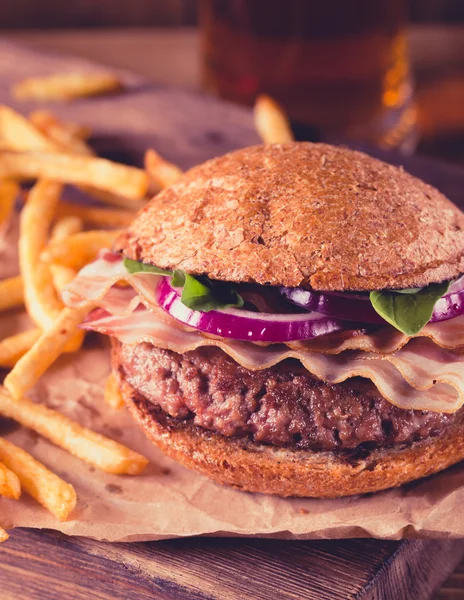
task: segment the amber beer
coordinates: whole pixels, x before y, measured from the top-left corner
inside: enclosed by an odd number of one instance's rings
[[[285,107],[293,120],[315,126],[324,131],[335,132],[381,141],[383,137],[402,136],[401,128],[406,129],[411,118],[411,91],[405,34],[406,0],[203,0],[201,5],[202,45],[204,60],[204,82],[207,88],[224,98],[242,103],[251,104],[259,93],[265,92],[271,95]]]

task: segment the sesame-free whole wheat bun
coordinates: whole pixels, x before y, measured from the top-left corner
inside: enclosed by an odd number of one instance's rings
[[[181,268],[192,274],[207,274],[210,278],[234,282],[252,282],[293,287],[307,285],[316,290],[332,291],[413,288],[456,277],[464,270],[464,215],[437,190],[400,169],[386,164],[362,153],[324,144],[290,143],[246,148],[209,161],[188,171],[179,182],[157,195],[138,216],[125,234],[118,240],[117,247],[128,257],[168,269]]]
[[[324,144],[290,143],[246,148],[209,161],[188,171],[177,183],[161,192],[141,211],[127,231],[118,238],[115,249],[128,258],[168,270],[180,269],[189,274],[237,284],[253,284],[251,288],[275,293],[279,286],[298,287],[324,292],[345,292],[418,288],[458,278],[464,271],[464,215],[437,190],[403,171],[361,153]],[[387,489],[439,471],[464,459],[464,408],[446,412],[406,409],[380,393],[375,377],[315,378],[294,355],[266,368],[238,363],[223,345],[199,343],[187,351],[143,338],[129,344],[116,337],[113,341],[112,365],[128,407],[149,438],[169,456],[217,481],[245,490],[288,496],[335,497]],[[336,369],[350,353],[340,351],[331,362]],[[409,384],[397,376],[396,388],[407,392]],[[347,331],[351,336],[368,335],[375,329]],[[252,355],[260,346],[241,341]],[[179,339],[193,331],[184,329],[175,334]],[[308,346],[304,351],[323,357]],[[418,383],[413,392],[427,389]],[[419,367],[413,376],[423,377]]]

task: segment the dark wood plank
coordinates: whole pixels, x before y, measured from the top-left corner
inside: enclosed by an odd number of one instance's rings
[[[394,542],[373,540],[321,541],[306,542],[271,540],[206,539],[202,538],[166,541],[156,543],[108,544],[80,538],[69,538],[53,532],[15,530],[8,543],[0,546],[0,581],[1,597],[7,600],[20,597],[24,600],[60,600],[64,598],[108,600],[157,598],[161,599],[230,600],[234,599],[249,600],[295,600],[301,598],[312,600],[394,600],[427,599],[455,567],[464,553],[464,541],[439,540]]]

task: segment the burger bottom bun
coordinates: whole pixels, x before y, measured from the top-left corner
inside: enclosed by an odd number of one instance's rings
[[[332,498],[378,491],[397,486],[438,472],[464,459],[464,423],[454,423],[439,435],[401,447],[373,450],[361,458],[340,453],[282,449],[236,438],[228,438],[194,425],[190,422],[173,419],[134,390],[118,373],[122,395],[130,411],[151,441],[167,455],[187,467],[201,473],[222,484],[228,484],[246,491],[284,496]]]

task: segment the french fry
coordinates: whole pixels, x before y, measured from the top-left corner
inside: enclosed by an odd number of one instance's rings
[[[106,73],[89,73],[68,72],[64,73],[57,73],[47,76],[29,78],[13,86],[11,92],[16,99],[45,101],[49,100],[60,101],[70,101],[79,98],[100,95],[117,92],[123,88],[123,84],[116,76]]]
[[[51,128],[53,128],[58,122],[61,128],[66,130],[67,134],[73,138],[85,140],[91,136],[92,132],[90,128],[77,123],[60,121],[51,111],[43,109],[39,109],[31,112],[29,115],[29,120],[43,133],[47,135]]]
[[[4,464],[0,462],[0,495],[12,499],[19,499],[21,495],[21,486],[17,475],[7,468]]]
[[[42,464],[22,449],[0,437],[0,460],[12,471],[16,474],[23,489],[40,504],[50,511],[59,520],[64,521],[75,507],[77,498],[74,488],[49,470]]]
[[[54,286],[57,293],[61,299],[61,293],[64,288],[76,277],[77,271],[69,267],[57,264],[51,264],[50,267],[51,272]]]
[[[59,244],[68,238],[69,236],[82,231],[83,223],[79,217],[73,216],[66,216],[68,217],[63,217],[56,222],[52,230],[50,238],[50,243]],[[50,268],[54,286],[59,297],[61,298],[61,291],[73,280],[77,273],[76,270],[68,267],[56,264],[51,264]]]
[[[83,138],[82,131],[78,130],[76,125],[65,123],[60,120],[52,113],[48,111],[34,111],[29,117],[30,123],[35,127],[53,143],[64,151],[75,154],[90,155],[94,154],[91,148],[86,143]]]
[[[77,309],[64,308],[49,328],[41,335],[28,352],[23,355],[5,378],[4,385],[14,397],[20,397],[33,387],[42,374],[50,367],[61,354],[76,335],[77,327],[83,320],[91,307],[82,307]]]
[[[41,151],[55,153],[77,154],[90,156],[94,155],[92,149],[80,138],[73,134],[71,129],[48,111],[37,111],[32,114],[34,121],[26,119],[23,115],[6,106],[0,106],[0,148],[4,150],[25,151]],[[133,199],[129,199],[115,193],[105,192],[86,185],[81,188],[94,197],[104,202],[130,208],[139,208]]]
[[[31,329],[26,331],[25,331],[3,339],[0,342],[0,368],[12,368],[21,357],[31,348],[41,335],[41,329]]]
[[[136,212],[117,209],[109,209],[81,205],[62,201],[58,205],[56,215],[61,218],[68,216],[75,216],[81,219],[86,224],[101,227],[108,227],[125,228],[131,223],[135,216]]]
[[[183,173],[181,169],[163,158],[154,149],[148,149],[145,154],[144,164],[147,172],[150,177],[156,184],[162,188],[168,187],[176,182],[181,177]]]
[[[62,241],[50,243],[40,257],[45,261],[62,265],[71,268],[79,269],[94,259],[96,255],[101,249],[111,247],[122,230],[93,230],[77,233]]]
[[[22,115],[8,106],[0,105],[0,137],[7,145],[12,150],[20,151],[35,150],[42,150],[52,152],[57,150],[57,145],[51,141],[26,118]]]
[[[91,197],[97,200],[101,203],[106,204],[131,211],[136,211],[145,206],[149,198],[145,197],[138,199],[128,198],[113,191],[112,192],[94,187],[86,185],[87,186],[78,186]],[[151,194],[151,188],[149,187],[147,191]]]
[[[140,169],[96,157],[48,152],[17,152],[4,150],[0,152],[0,178],[25,179],[48,179],[77,185],[90,186],[132,199],[143,199],[148,191],[149,179],[147,174]]]
[[[8,278],[0,281],[0,311],[2,311],[21,306],[23,304],[24,300],[23,282],[21,276]]]
[[[45,331],[54,324],[54,320],[63,306],[56,295],[49,266],[40,261],[40,254],[47,244],[49,227],[53,219],[56,207],[59,201],[62,188],[61,184],[48,181],[39,181],[29,193],[28,200],[21,213],[20,222],[19,255],[20,269],[24,285],[24,297],[27,310],[35,324]]]
[[[0,227],[8,222],[13,212],[15,201],[20,191],[17,183],[12,181],[2,180],[0,183]]]
[[[8,533],[2,528],[0,526],[0,543],[3,542],[7,541],[9,537]]]
[[[256,129],[264,143],[286,143],[294,140],[288,119],[284,111],[273,99],[266,95],[262,95],[257,98],[254,109],[254,120]]]
[[[138,475],[149,462],[146,458],[119,443],[80,425],[64,415],[40,404],[35,403],[25,398],[12,398],[5,389],[0,387],[0,414],[12,419],[41,435],[85,462],[112,474],[119,474]]]
[[[108,377],[105,384],[104,393],[104,400],[111,408],[116,409],[121,409],[124,405],[124,401],[120,392],[118,384],[116,378],[112,372]]]
[[[75,216],[67,216],[63,217],[56,221],[52,229],[50,237],[50,243],[58,243],[66,239],[70,236],[82,231],[83,227],[83,222],[79,217]]]

